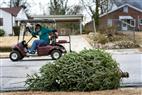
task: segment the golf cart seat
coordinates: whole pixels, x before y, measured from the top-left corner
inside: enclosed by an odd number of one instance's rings
[[[70,43],[66,40],[58,40],[57,44]]]

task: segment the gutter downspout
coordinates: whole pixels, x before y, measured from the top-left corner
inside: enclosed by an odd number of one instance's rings
[[[11,17],[12,29],[12,36],[14,34],[13,31],[13,15],[11,13]]]
[[[138,31],[140,28],[139,24],[140,25],[139,21],[140,21],[139,16],[138,15],[138,23],[137,21],[138,25]]]

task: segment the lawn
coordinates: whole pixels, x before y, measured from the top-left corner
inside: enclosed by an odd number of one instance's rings
[[[7,36],[3,37],[0,37],[0,44],[1,42],[0,47],[11,47],[15,45],[18,41],[18,36]],[[26,36],[25,39],[27,42],[29,40],[31,36]],[[30,43],[31,45],[32,40]],[[35,39],[34,37],[33,40]]]
[[[8,36],[10,37],[6,36],[4,37],[0,37],[0,52],[7,52],[11,51],[11,47],[12,47],[18,43],[18,36]],[[25,39],[27,41],[32,37],[30,36],[26,36]],[[29,42],[29,46],[31,46],[32,43],[35,38],[33,38],[32,41]]]
[[[102,46],[104,45],[104,48],[108,48],[106,47],[108,44],[108,47],[112,46],[115,42],[114,39],[115,39],[117,43],[117,41],[121,41],[125,42],[126,40],[127,43],[124,44],[125,43],[120,43],[123,44],[125,46],[126,44],[128,47],[128,44],[127,44],[129,40],[130,41],[131,41],[132,44],[135,38],[135,43],[134,41],[135,44],[140,46],[140,48],[141,46],[140,51],[142,51],[142,32],[135,32],[135,36],[134,37],[134,32],[132,32],[126,31],[128,32],[121,32],[126,35],[122,37],[122,35],[115,35],[112,41],[113,42],[108,42],[108,39],[101,39],[105,37],[102,37],[102,35],[99,36],[97,35],[94,36],[94,33],[93,32],[88,35],[85,35],[84,37],[92,46],[96,45],[94,46],[99,45],[101,44]],[[107,43],[103,44],[99,43],[101,42],[98,42],[99,41],[103,42],[101,41],[105,42],[104,41]],[[97,41],[95,38],[95,43],[94,41],[94,37],[96,36],[97,37]],[[132,46],[134,45],[129,44],[129,46]],[[121,37],[124,39],[119,38]],[[97,42],[98,43],[97,45],[96,42]],[[135,47],[131,47],[133,48]]]
[[[10,92],[0,93],[0,95],[142,95],[142,88],[121,88],[117,90],[112,90],[100,91],[86,92],[31,92],[33,91],[25,92]]]
[[[18,36],[9,36],[11,37],[5,36],[7,37],[0,37],[0,47],[11,47],[17,43],[18,41]],[[137,32],[135,33],[136,37],[136,41],[140,44],[142,45],[142,32]],[[129,34],[130,37],[133,38],[133,33],[131,32],[126,32],[124,33]],[[27,36],[25,38],[27,42],[29,40],[31,36]],[[30,43],[31,45],[32,40]],[[34,37],[33,41],[35,39]],[[83,34],[83,36],[84,36],[84,35]],[[87,38],[87,40],[88,40],[88,39]]]
[[[136,42],[138,42],[141,46],[142,44],[142,32],[135,32],[135,38]],[[134,38],[134,36],[133,32],[123,32],[129,36],[129,37]]]

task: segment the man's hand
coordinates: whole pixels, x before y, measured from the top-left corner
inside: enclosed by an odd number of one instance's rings
[[[29,31],[31,34],[32,30],[29,28],[31,27],[26,27],[26,31]]]
[[[38,37],[35,35],[31,35],[36,38]]]
[[[55,29],[51,32],[57,32],[57,30]]]

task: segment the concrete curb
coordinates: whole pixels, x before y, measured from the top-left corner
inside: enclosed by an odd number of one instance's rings
[[[111,50],[106,50],[106,52],[113,54],[142,54],[142,52],[138,49],[113,49]]]
[[[136,88],[140,87],[141,88],[142,87],[142,83],[120,83],[120,88],[135,88],[136,86]],[[4,92],[17,91],[27,91],[29,90],[25,87],[15,87],[13,88],[8,88],[0,89],[0,92]]]
[[[104,50],[107,52],[113,54],[142,54],[142,50],[141,52],[139,49],[113,49],[109,50]],[[0,59],[6,58],[10,58],[9,57],[10,52],[0,52]]]

